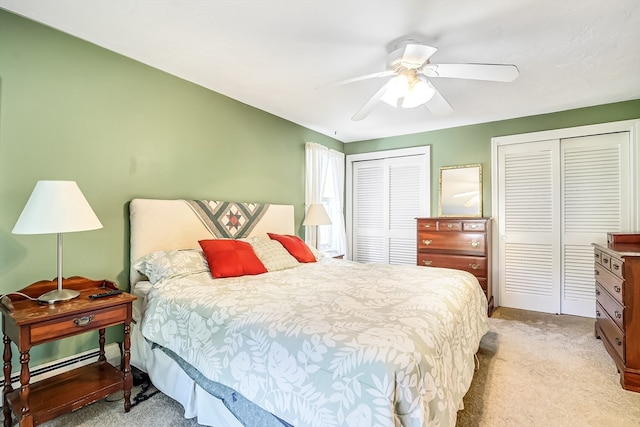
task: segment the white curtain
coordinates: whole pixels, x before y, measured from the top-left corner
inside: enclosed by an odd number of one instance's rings
[[[333,241],[331,246],[338,254],[345,254],[346,246],[346,238],[343,209],[344,189],[344,154],[328,148],[320,144],[309,142],[305,144],[305,213],[311,204],[321,204],[325,195],[329,193],[334,201],[330,206],[324,205],[332,222],[332,233]],[[305,231],[305,241],[310,245],[316,248],[317,232],[317,227],[308,227]],[[325,188],[327,181],[333,183],[333,188]],[[327,175],[330,171],[332,175],[331,180],[327,180]]]

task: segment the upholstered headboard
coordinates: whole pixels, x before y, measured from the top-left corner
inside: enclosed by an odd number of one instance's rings
[[[143,255],[161,250],[200,248],[198,241],[203,239],[222,238],[235,238],[259,236],[267,237],[268,232],[283,234],[294,234],[294,209],[292,205],[263,204],[196,200],[185,200],[133,199],[130,203],[130,266]],[[130,283],[132,287],[144,277],[130,267]]]

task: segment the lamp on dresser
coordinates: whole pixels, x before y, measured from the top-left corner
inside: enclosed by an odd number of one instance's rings
[[[63,262],[62,249],[62,233],[85,231],[102,228],[102,225],[79,188],[75,181],[38,181],[12,231],[13,234],[57,234],[57,288],[40,296],[37,301],[51,304],[75,298],[79,295],[78,291],[62,288],[63,279],[62,266]]]

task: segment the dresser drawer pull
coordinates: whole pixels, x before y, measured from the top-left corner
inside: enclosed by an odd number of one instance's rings
[[[615,317],[618,319],[621,319],[622,318],[622,314],[618,311],[616,309],[615,313]]]
[[[82,316],[84,317],[74,319],[73,322],[76,326],[81,327],[87,326],[94,319],[94,315],[91,315],[87,316]]]
[[[432,240],[428,239],[426,239],[422,240],[422,242],[423,244],[428,246],[429,245],[432,243]]]
[[[621,338],[616,337],[615,340],[617,345],[620,346],[622,345],[622,340],[619,339]]]
[[[448,224],[445,226],[449,229],[453,228],[453,224]]]
[[[432,260],[424,260],[422,261],[423,265],[427,266],[431,266],[433,262]]]
[[[601,293],[597,288],[596,290],[596,296],[600,296],[601,294]]]
[[[594,270],[594,275],[597,276],[599,275],[599,270]]]
[[[426,223],[422,225],[424,226],[422,227],[427,228],[431,228],[431,224],[427,223]]]
[[[616,264],[612,264],[612,266],[614,270],[618,270],[620,269],[620,265]]]
[[[596,310],[596,317],[601,317],[601,314],[599,310]]]
[[[600,259],[600,255],[596,253],[595,255],[594,253],[594,256],[595,260],[599,260]]]
[[[469,243],[471,247],[476,248],[480,246],[480,242],[478,241],[470,241]]]
[[[470,229],[476,229],[478,228],[478,224],[470,224],[468,225]]]
[[[619,286],[614,286],[614,289],[616,293],[620,293],[621,289]]]
[[[477,270],[480,266],[480,264],[474,263],[468,265],[472,268],[470,269]]]

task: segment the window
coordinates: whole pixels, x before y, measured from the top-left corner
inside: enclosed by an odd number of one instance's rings
[[[305,241],[312,246],[317,247],[320,251],[331,254],[341,255],[345,254],[345,232],[343,208],[344,182],[344,154],[315,143],[306,143],[305,148],[305,200],[306,210],[312,203],[321,203],[325,208],[332,222],[332,225],[314,226],[307,227],[305,231]]]

